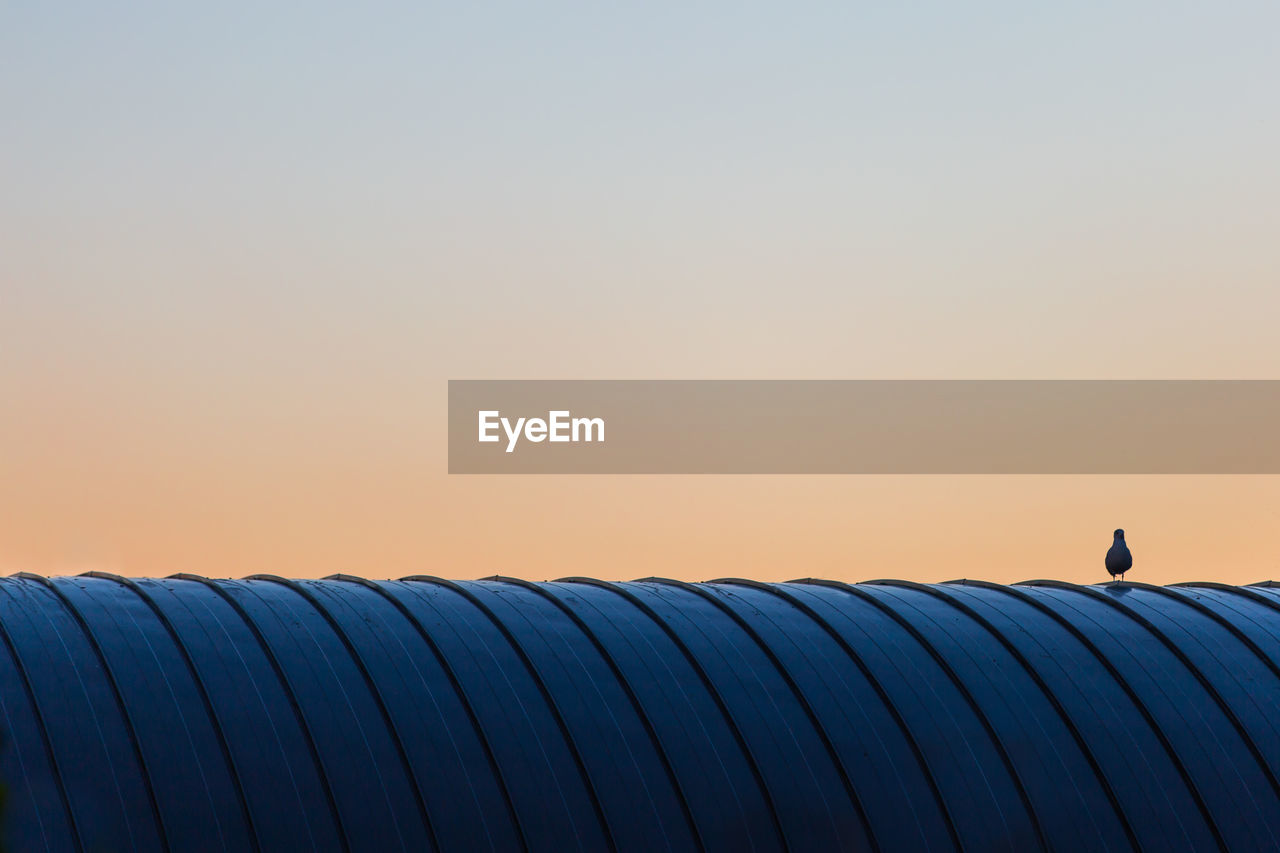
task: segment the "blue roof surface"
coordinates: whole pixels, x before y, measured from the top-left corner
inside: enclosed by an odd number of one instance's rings
[[[696,585],[658,578],[618,584],[578,577],[544,584],[504,578],[465,582],[419,577],[380,582],[342,576],[324,580],[16,576],[0,580],[0,770],[8,792],[2,831],[11,850],[798,850],[1280,850],[1280,590],[1268,587],[1028,584],[797,581],[781,585],[729,579]]]

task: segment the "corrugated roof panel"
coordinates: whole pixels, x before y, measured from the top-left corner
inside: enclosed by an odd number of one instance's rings
[[[0,718],[6,738],[0,764],[8,794],[2,832],[10,850],[251,850],[792,850],[1277,849],[1280,838],[1280,589],[1206,584],[1164,588],[1133,584],[1082,587],[1040,580],[1025,585],[718,581],[698,585],[656,578],[617,584],[575,577],[541,585],[505,577],[463,583],[419,576],[398,581],[174,578],[131,580],[102,575],[49,579],[25,575],[0,580]]]

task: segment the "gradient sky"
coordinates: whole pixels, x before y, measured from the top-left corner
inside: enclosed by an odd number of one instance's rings
[[[0,571],[321,575],[339,571],[368,575],[674,577],[1100,579],[1112,527],[1128,528],[1139,581],[1280,577],[1280,477],[449,477],[444,470],[447,378],[1280,378],[1280,51],[1280,5],[1269,3],[955,4],[414,4],[3,4],[0,19]]]

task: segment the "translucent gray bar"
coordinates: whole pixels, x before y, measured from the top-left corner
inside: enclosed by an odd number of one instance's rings
[[[921,380],[773,381],[561,380],[449,381],[449,471],[462,474],[1280,474],[1280,380]],[[482,412],[489,423],[486,442],[480,440]]]

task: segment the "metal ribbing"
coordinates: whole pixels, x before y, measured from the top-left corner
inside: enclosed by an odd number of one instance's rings
[[[1077,745],[1102,788],[1124,831],[1126,838],[1135,849],[1141,848],[1137,836],[1110,781],[1102,770],[1093,751],[1054,693],[1036,670],[1016,646],[988,620],[967,604],[933,586],[905,581],[880,580],[874,583],[919,591],[943,601],[972,620],[996,640],[1009,653],[1042,693]]]
[[[1226,851],[1227,847],[1219,827],[1201,792],[1164,731],[1137,692],[1110,660],[1077,626],[1050,607],[1014,586],[1004,586],[980,581],[966,580],[966,584],[996,590],[1018,598],[1044,613],[1065,629],[1091,653],[1126,694],[1158,740],[1196,804],[1220,850]],[[1035,585],[1034,581],[1025,585]]]
[[[834,829],[846,846],[996,847],[1013,837],[1018,848],[1096,839],[1127,848],[1265,846],[1280,833],[1280,727],[1269,715],[1280,689],[1280,596],[1272,589],[1205,584],[1092,588],[1047,581],[1016,588],[968,580],[954,587],[881,580],[858,586],[817,580],[805,587],[729,578],[698,585],[661,579],[618,584],[572,577],[562,587],[503,577],[461,584],[424,576],[386,585],[348,576],[304,583],[266,576],[244,583],[182,575],[161,585],[95,572],[82,581],[21,575],[0,583],[0,653],[21,749],[2,758],[12,777],[6,819],[15,847],[145,844],[166,849],[193,838],[217,847],[219,835],[250,850],[323,828],[329,848],[348,850],[379,836],[396,845],[392,821],[422,844],[491,843],[512,849],[623,846],[640,837],[675,847],[749,846],[812,849]],[[300,808],[271,812],[274,791],[285,793],[293,780]]]
[[[564,739],[588,794],[596,817],[609,848],[616,851],[617,847],[612,829],[605,815],[599,794],[586,768],[584,760],[562,712],[540,674],[509,628],[493,611],[473,594],[457,583],[433,576],[414,575],[400,579],[406,582],[415,582],[431,584],[447,588],[461,596],[482,613],[499,631],[522,662],[547,705]]]
[[[261,849],[258,836],[245,792],[220,720],[217,715],[204,683],[185,644],[166,615],[152,598],[134,580],[109,573],[94,571],[84,575],[114,582],[128,589],[138,596],[155,615],[177,649],[196,688],[215,735],[220,750],[226,762],[229,773],[254,850]]]
[[[78,848],[84,850],[84,844],[74,810],[71,806],[63,775],[58,763],[39,703],[24,662],[20,656],[8,630],[0,619],[0,637],[13,661],[24,691],[31,705],[36,724],[54,779],[55,786],[58,792],[60,801],[65,811],[72,836]],[[6,588],[4,594],[12,597]]]
[[[297,721],[313,762],[344,851],[351,850],[351,840],[343,823],[331,785],[312,732],[303,712],[295,692],[274,652],[255,621],[251,618],[242,605],[220,584],[202,576],[182,573],[171,576],[175,579],[198,582],[210,589],[228,604],[246,626],[263,653],[272,669]]]
[[[952,815],[941,793],[932,769],[928,764],[917,740],[905,722],[900,710],[887,693],[860,655],[834,627],[811,607],[774,584],[739,578],[721,578],[709,582],[727,585],[738,585],[765,592],[789,604],[813,622],[836,643],[846,657],[850,659],[863,677],[872,688],[908,745],[917,764],[930,789],[931,795],[941,815],[951,841],[958,850],[962,847],[959,834]]]
[[[1039,580],[1029,585],[1071,590],[1083,594],[1124,614],[1148,631],[1184,665],[1220,709],[1230,724],[1234,728],[1271,787],[1274,796],[1280,803],[1280,784],[1246,727],[1241,722],[1234,711],[1204,674],[1190,659],[1167,635],[1148,620],[1113,598],[1091,588],[1057,581]]]
[[[993,725],[964,683],[941,654],[910,621],[885,603],[864,590],[843,582],[822,580],[807,580],[809,584],[840,590],[867,602],[888,616],[911,635],[930,655],[960,694],[987,734],[1011,779],[1018,794],[1019,799],[1034,829],[1041,850],[1049,850],[1042,824],[1034,809],[1024,783]]]
[[[1133,586],[1168,596],[1187,604],[1208,616],[1228,630],[1237,639],[1245,645],[1280,679],[1280,664],[1263,650],[1230,620],[1191,597],[1177,594],[1164,587],[1154,585],[1125,582]],[[1280,605],[1269,597],[1244,587],[1234,587],[1230,585],[1206,582],[1172,584],[1172,587],[1189,590],[1200,588],[1224,591],[1275,610],[1280,610]]]
[[[748,764],[754,778],[769,809],[770,816],[780,844],[786,849],[790,849],[774,799],[756,759],[723,697],[715,686],[710,677],[692,651],[666,621],[630,591],[612,582],[580,577],[558,578],[558,582],[585,584],[608,590],[619,596],[635,607],[663,631],[696,673],[716,705]]]
[[[21,573],[16,577],[36,582],[50,590],[72,617],[84,635],[101,667],[115,701],[121,714],[132,749],[139,766],[150,809],[155,819],[161,843],[165,849],[170,849],[171,845],[155,792],[153,780],[143,755],[136,728],[122,695],[118,681],[96,637],[82,614],[62,591],[49,578],[29,573]]]
[[[1217,828],[1199,791],[1194,784],[1187,770],[1174,751],[1170,742],[1134,689],[1096,645],[1073,624],[1047,605],[1015,586],[1006,586],[984,581],[964,579],[944,582],[949,585],[956,585],[997,592],[1024,604],[1047,618],[1064,631],[1107,673],[1126,698],[1136,709],[1172,766],[1212,836],[1221,844]],[[1183,836],[1189,839],[1186,828],[1179,823]]]
[[[1184,606],[1188,607],[1205,616],[1223,628],[1235,639],[1243,645],[1280,680],[1280,666],[1230,620],[1191,597],[1178,594],[1162,587],[1145,583],[1125,582],[1129,586],[1149,591],[1175,601]]]
[[[324,579],[359,585],[372,591],[395,608],[427,646],[449,681],[476,735],[503,799],[503,804],[520,841],[522,850],[529,851],[529,843],[516,811],[507,782],[496,759],[491,742],[484,728],[480,723],[473,704],[462,685],[452,665],[416,615],[400,600],[386,591],[382,585],[367,579],[338,573]]]
[[[355,665],[372,697],[395,749],[403,770],[411,786],[421,819],[434,848],[439,851],[440,845],[435,833],[421,788],[398,731],[393,722],[381,692],[361,656],[340,624],[312,593],[294,581],[273,575],[261,574],[250,576],[247,580],[259,580],[281,585],[299,596],[317,611],[334,632]]]
[[[557,596],[548,591],[545,586],[516,578],[500,576],[492,576],[483,580],[510,584],[533,592],[551,603],[567,616],[589,641],[604,661],[622,689],[643,727],[660,760],[661,764],[681,807],[682,814],[693,836],[698,842],[700,849],[706,848],[681,782],[673,768],[665,747],[656,733],[653,724],[629,682],[597,636],[583,620]]]
[[[774,652],[749,623],[735,611],[705,589],[682,581],[662,578],[645,578],[644,581],[680,589],[695,594],[729,617],[760,649],[781,677],[815,731],[835,768],[847,795],[855,809],[865,835],[873,850],[879,850],[880,846],[874,834],[864,806],[849,776],[846,768],[828,733],[790,673]]]

